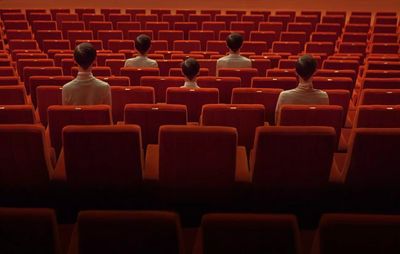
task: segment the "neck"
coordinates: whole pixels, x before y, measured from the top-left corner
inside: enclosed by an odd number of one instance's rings
[[[240,50],[234,51],[230,50],[229,53],[232,54],[240,54]]]
[[[192,83],[196,82],[196,78],[189,80],[191,79],[185,78],[185,82],[194,82]]]
[[[80,65],[78,68],[79,73],[80,72],[91,72],[92,68],[92,66],[90,66],[86,69],[83,69]]]

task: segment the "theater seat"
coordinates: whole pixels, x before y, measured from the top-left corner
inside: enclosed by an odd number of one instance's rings
[[[300,234],[296,217],[292,215],[249,214],[207,214],[203,216],[200,228],[197,234],[195,245],[193,253],[197,254],[208,253],[278,253],[301,253],[300,242]]]
[[[184,252],[181,224],[178,215],[172,212],[144,211],[81,211],[79,215],[71,241],[69,254],[104,253],[152,253],[183,254]],[[114,237],[116,233],[121,237]]]
[[[33,124],[37,123],[33,107],[32,105],[9,105],[1,106],[0,104],[0,124]]]

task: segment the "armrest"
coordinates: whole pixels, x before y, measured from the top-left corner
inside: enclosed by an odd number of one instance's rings
[[[147,180],[158,180],[159,178],[159,145],[149,144],[147,147],[145,163],[145,166],[143,174],[143,178]]]
[[[251,182],[251,179],[248,164],[246,149],[244,146],[238,146],[236,156],[236,161],[235,180],[238,182]]]
[[[344,165],[346,160],[347,154],[345,153],[336,153],[334,156],[329,180],[330,182],[343,184],[345,182]]]

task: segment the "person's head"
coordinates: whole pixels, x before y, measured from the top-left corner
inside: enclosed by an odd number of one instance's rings
[[[138,36],[137,36],[135,40],[135,48],[141,55],[145,55],[148,51],[150,49],[151,43],[151,39],[148,35],[142,34]]]
[[[186,78],[190,81],[194,80],[197,76],[199,72],[200,68],[200,66],[196,59],[192,58],[187,58],[182,64],[182,72]]]
[[[241,34],[237,33],[231,33],[231,34],[227,36],[226,41],[227,47],[233,52],[235,52],[239,51],[242,46],[243,42],[243,38]]]
[[[312,56],[308,55],[304,55],[300,57],[299,58],[296,63],[296,72],[299,77],[305,81],[307,81],[312,77],[315,72],[317,68],[317,62]]]
[[[84,70],[90,69],[88,68],[92,66],[92,65],[96,58],[96,50],[91,43],[81,43],[75,47],[74,54],[74,59],[77,64]]]

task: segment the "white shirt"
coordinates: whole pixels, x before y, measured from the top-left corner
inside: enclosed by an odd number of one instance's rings
[[[250,68],[252,67],[252,63],[251,60],[243,56],[242,56],[238,53],[230,53],[229,55],[222,57],[217,60],[217,64],[216,66],[217,70],[221,68]]]
[[[184,85],[180,87],[183,88],[189,88],[193,89],[200,88],[195,81],[185,81]]]
[[[158,65],[156,61],[147,57],[148,56],[140,55],[133,58],[127,59],[125,62],[125,67],[129,67],[146,68],[158,68]]]
[[[62,101],[63,105],[93,105],[104,104],[111,105],[111,90],[109,84],[94,77],[91,72],[78,72],[77,77],[73,80],[64,85],[62,91]]]
[[[301,83],[294,89],[289,90],[281,92],[278,99],[276,107],[276,114],[275,119],[278,119],[278,115],[281,105],[287,104],[310,105],[314,104],[315,105],[329,105],[329,98],[327,93],[323,91],[318,89],[314,89],[311,81]]]

